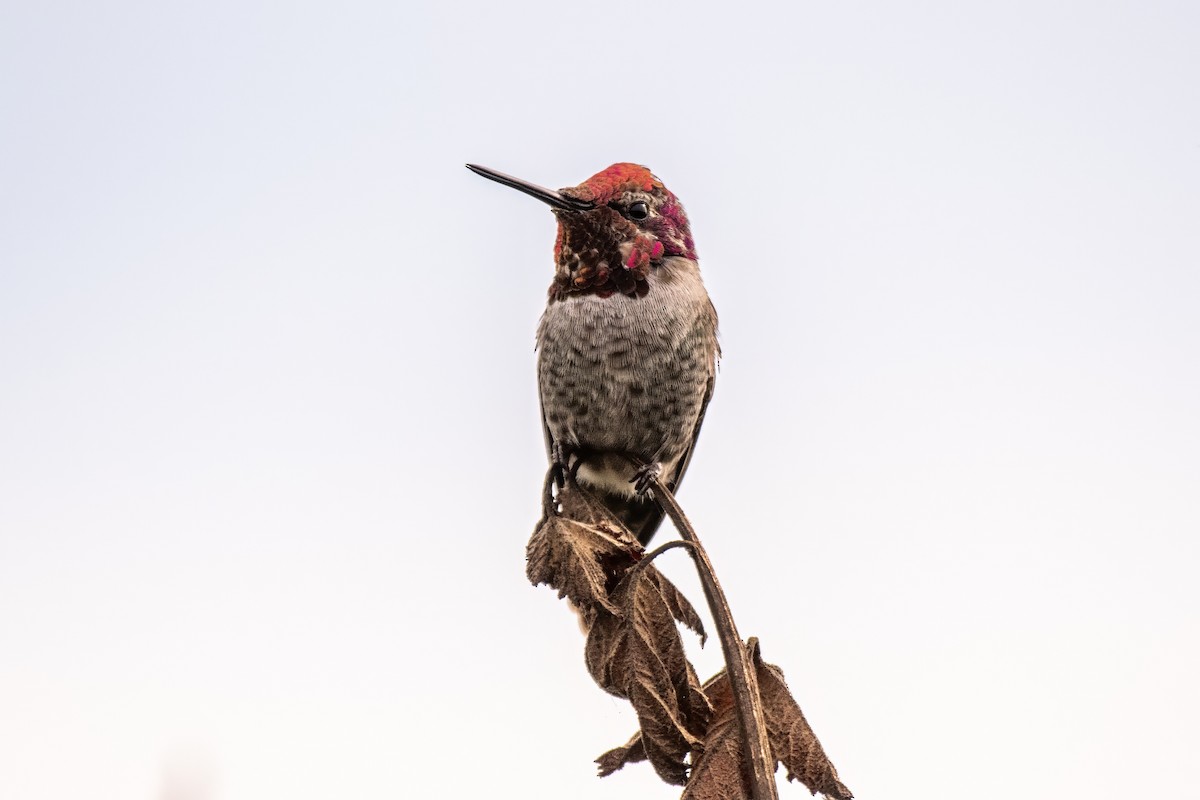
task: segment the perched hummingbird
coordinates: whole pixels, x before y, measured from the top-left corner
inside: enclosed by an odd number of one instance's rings
[[[578,481],[592,490],[644,545],[661,524],[662,511],[644,492],[652,477],[662,474],[674,492],[688,467],[713,387],[719,350],[716,312],[703,285],[688,220],[678,199],[644,166],[618,162],[576,186],[553,191],[477,165],[466,165],[474,172],[550,204],[559,226],[554,251],[556,272],[537,332],[538,382],[548,455],[565,466],[578,465]]]

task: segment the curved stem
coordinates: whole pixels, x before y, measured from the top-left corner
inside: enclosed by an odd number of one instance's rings
[[[663,481],[656,477],[652,481],[655,499],[672,520],[685,542],[689,544],[703,590],[710,608],[727,667],[737,717],[743,733],[744,753],[749,770],[751,796],[756,800],[778,800],[777,788],[774,780],[775,762],[771,752],[756,674],[735,626],[730,608],[709,559],[695,532],[675,498]]]
[[[628,574],[634,574],[642,569],[654,559],[663,553],[671,549],[680,548],[685,548],[694,552],[697,544],[691,541],[677,540],[666,543],[649,552],[643,554],[638,563],[631,568]]]

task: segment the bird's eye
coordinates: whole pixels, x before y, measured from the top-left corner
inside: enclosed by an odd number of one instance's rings
[[[637,201],[630,205],[628,209],[628,216],[635,220],[643,220],[649,217],[649,209],[647,203],[643,201]]]

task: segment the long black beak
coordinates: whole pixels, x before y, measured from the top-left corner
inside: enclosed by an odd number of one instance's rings
[[[586,201],[578,200],[567,197],[557,192],[475,164],[466,164],[467,168],[479,175],[515,189],[538,199],[555,208],[568,211],[585,211],[594,208],[596,204]]]

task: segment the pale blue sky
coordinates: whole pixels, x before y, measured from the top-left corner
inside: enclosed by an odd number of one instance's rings
[[[9,4],[0,25],[0,798],[228,800],[421,797],[676,797],[643,764],[600,782],[589,761],[633,732],[633,714],[589,682],[573,616],[522,575],[544,464],[535,393],[533,333],[552,271],[553,219],[542,205],[463,170],[470,160],[549,186],[572,185],[616,160],[647,163],[687,204],[708,287],[720,313],[725,361],[682,500],[708,545],[744,633],[761,637],[852,790],[869,798],[1116,798],[1186,794],[1200,741],[1200,544],[1200,11],[1191,3],[662,4],[122,3]],[[715,645],[694,655],[704,677],[720,665]],[[689,588],[686,559],[675,553],[664,568]]]

